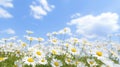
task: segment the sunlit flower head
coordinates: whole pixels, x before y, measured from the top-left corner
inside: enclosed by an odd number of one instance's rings
[[[22,48],[23,47],[26,47],[28,45],[25,43],[21,43]]]
[[[75,37],[71,37],[70,39],[67,40],[72,44],[75,45],[79,43],[79,39]]]
[[[100,57],[103,56],[103,52],[101,51],[96,51],[96,55]]]
[[[78,38],[73,38],[74,43],[78,43],[79,42]]]
[[[8,57],[0,57],[0,62],[5,61],[7,58]]]
[[[61,61],[56,59],[53,59],[51,62],[52,67],[61,67],[63,65]]]
[[[36,39],[40,42],[45,41],[43,40],[45,39],[41,38]]]
[[[60,34],[65,34],[72,35],[71,30],[69,27],[65,27],[65,28],[57,32]]]
[[[58,40],[54,38],[55,39],[51,39],[51,43],[54,44],[58,44]]]
[[[104,58],[108,58],[108,51],[107,50],[103,48],[105,50],[97,49],[93,49],[92,52],[93,56],[97,57],[99,60]]]
[[[35,66],[36,64],[36,62],[34,58],[32,57],[25,57],[24,59],[23,57],[24,64]]]
[[[64,46],[68,48],[70,45],[69,43],[65,43]]]
[[[27,32],[26,30],[27,34],[30,34],[28,35],[35,33],[32,31],[27,30]]]
[[[28,39],[31,41],[35,40],[31,37]]]
[[[65,61],[67,64],[72,64],[72,59],[68,58],[66,58]]]
[[[87,63],[91,66],[97,65],[96,64],[96,63],[94,59],[87,59]]]
[[[45,56],[45,53],[41,50],[34,50],[33,53],[34,56],[37,57],[41,57]]]
[[[72,63],[75,65],[79,65],[81,62],[77,60],[76,60]]]
[[[60,55],[60,53],[59,49],[51,48],[50,51],[51,54],[56,55]]]
[[[68,48],[68,52],[69,52],[74,55],[78,55],[80,51],[79,50],[77,47],[71,46]]]
[[[52,32],[53,35],[59,34],[56,32]]]
[[[27,40],[31,41],[36,40],[36,37],[24,36]]]
[[[48,64],[48,63],[47,59],[46,59],[42,57],[38,60],[38,63],[44,65]]]

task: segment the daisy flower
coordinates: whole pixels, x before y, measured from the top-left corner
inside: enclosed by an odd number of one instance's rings
[[[32,57],[25,57],[24,59],[23,57],[24,64],[35,66],[36,64],[36,62],[34,58]]]
[[[43,40],[45,39],[41,38],[36,39],[40,42],[45,41]]]
[[[7,58],[8,57],[0,57],[0,62],[5,61]]]
[[[73,55],[78,55],[79,53],[79,49],[76,47],[71,46],[68,48],[68,52],[69,52]]]
[[[40,58],[38,61],[39,64],[45,65],[49,62],[46,61],[48,60],[44,58]]]
[[[66,47],[68,48],[70,45],[69,43],[65,43],[65,44],[62,45]]]
[[[94,59],[87,59],[87,62],[91,67],[97,65]]]
[[[23,47],[26,47],[28,45],[25,43],[21,43],[22,48]]]
[[[38,57],[42,57],[45,56],[44,52],[41,50],[37,50],[37,49],[33,51],[33,54],[34,56],[40,58]]]
[[[93,56],[97,57],[100,61],[101,60],[105,58],[108,58],[108,52],[104,49],[105,50],[101,49],[103,50],[99,49],[94,49],[92,52]]]
[[[26,29],[26,33],[29,34],[29,35],[35,33],[33,31],[27,30]]]
[[[53,44],[57,44],[58,42],[58,40],[54,38],[55,39],[51,39],[51,43]]]
[[[60,49],[58,48],[57,50],[57,47],[53,47],[53,49],[51,46],[50,52],[51,54],[56,55],[60,55]]]
[[[65,61],[67,64],[72,64],[72,59],[68,58],[66,58]]]
[[[77,60],[74,60],[73,63],[75,65],[79,65],[81,62]]]
[[[61,61],[56,59],[53,59],[51,62],[52,67],[61,67],[63,65]]]

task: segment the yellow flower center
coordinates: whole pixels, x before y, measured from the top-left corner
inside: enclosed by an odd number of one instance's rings
[[[34,62],[33,58],[28,58],[28,60],[26,61],[30,62]]]
[[[98,51],[97,50],[96,55],[101,56],[104,54],[100,51]]]
[[[72,52],[76,52],[78,51],[74,48],[72,48],[71,50]]]
[[[54,50],[52,50],[52,54],[56,54],[58,53]]]
[[[71,62],[71,60],[69,59],[66,60],[69,62]]]
[[[74,39],[74,42],[77,43],[78,41],[78,39]]]
[[[76,61],[76,65],[79,64],[79,61]]]
[[[14,65],[13,67],[18,67],[18,65]]]
[[[89,61],[90,65],[91,64],[95,63],[93,61]]]
[[[18,54],[20,54],[20,51],[18,50],[15,52]]]
[[[38,38],[38,41],[42,41],[43,39],[42,38]]]
[[[30,40],[31,41],[34,39],[31,37]]]
[[[54,42],[57,42],[57,40],[55,39],[51,40]]]
[[[67,47],[70,45],[68,43],[64,45]]]
[[[43,60],[42,58],[41,62],[45,62],[44,58]]]
[[[27,45],[24,43],[23,42],[22,47],[25,47]]]
[[[41,52],[39,51],[37,51],[36,54],[40,56],[41,56]]]
[[[5,58],[0,57],[0,61],[6,60],[5,59]]]
[[[59,64],[58,62],[54,62],[54,64],[56,67],[60,65]]]

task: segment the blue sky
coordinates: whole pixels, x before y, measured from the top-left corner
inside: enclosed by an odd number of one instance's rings
[[[78,34],[79,34],[85,37],[89,37],[90,35],[94,37],[99,36],[105,36],[110,33],[119,33],[119,24],[120,6],[120,0],[0,0],[0,38],[12,36],[17,36],[21,37],[26,34],[25,33],[26,30],[31,30],[35,32],[34,35],[37,36],[43,37],[49,32],[57,31],[65,27],[70,27],[74,33],[75,31],[77,35]],[[84,20],[88,20],[89,21],[84,21]],[[82,23],[80,22],[83,21]],[[92,38],[91,36],[90,38]],[[85,30],[87,31],[84,31]]]

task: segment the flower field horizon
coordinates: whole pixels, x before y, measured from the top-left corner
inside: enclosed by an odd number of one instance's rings
[[[0,0],[0,67],[120,67],[120,6],[120,0]]]
[[[27,42],[17,39],[18,38],[14,36],[9,38],[4,38],[0,40],[0,66],[3,67],[119,67],[120,65],[120,47],[119,43],[114,42],[110,40],[98,41],[90,41],[84,38],[70,37],[72,36],[70,36],[66,38],[67,35],[70,35],[70,30],[69,28],[65,28],[59,32],[48,33],[47,35],[48,39],[46,39],[39,37],[33,37],[32,34],[35,34],[31,31],[26,31],[27,33],[27,35],[23,36],[26,38]],[[32,42],[37,41],[34,43]]]

